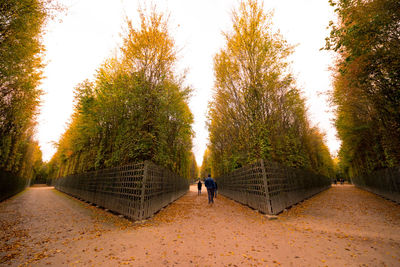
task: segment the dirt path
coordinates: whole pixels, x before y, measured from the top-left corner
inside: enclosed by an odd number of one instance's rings
[[[31,188],[12,198],[0,203],[0,265],[9,266],[27,265],[39,266],[48,265],[63,266],[110,266],[123,265],[146,266],[324,266],[400,266],[400,206],[369,193],[350,186],[336,186],[282,213],[277,220],[269,220],[261,214],[219,195],[214,205],[208,205],[205,192],[198,198],[195,186],[191,188],[190,192],[145,222],[137,224],[72,198],[51,188]]]

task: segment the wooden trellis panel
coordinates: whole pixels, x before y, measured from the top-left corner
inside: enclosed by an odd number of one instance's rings
[[[243,204],[247,205],[264,213],[271,214],[277,214],[285,209],[330,187],[330,179],[306,170],[290,168],[271,161],[258,160],[257,162],[239,169],[229,174],[216,178],[220,193]]]
[[[189,185],[187,179],[180,177],[164,168],[158,166],[148,161],[142,163],[138,163],[80,174],[72,175],[57,179],[55,183],[56,189],[76,197],[95,204],[126,216],[137,221],[149,217],[162,208],[186,193]]]
[[[376,171],[370,174],[358,177],[354,177],[351,181],[358,187],[376,194],[396,202],[400,204],[400,166],[388,168]]]
[[[268,204],[265,199],[269,196],[266,193],[266,189],[264,181],[265,180],[263,171],[264,169],[262,160],[261,160],[249,165],[236,170],[228,175],[216,178],[218,185],[218,191],[222,194],[241,203],[249,206],[261,211],[265,213],[270,213]]]
[[[163,207],[167,205],[185,194],[189,187],[189,181],[177,175],[170,171],[151,162],[146,162],[145,177],[144,183],[145,183],[144,191],[143,196],[144,196],[143,200],[142,217],[146,218],[150,216],[158,211]]]

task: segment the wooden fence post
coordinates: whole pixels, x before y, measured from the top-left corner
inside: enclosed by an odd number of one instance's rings
[[[266,172],[266,168],[263,159],[260,160],[262,171],[263,180],[264,184],[264,188],[266,197],[266,201],[268,209],[268,212],[271,214],[273,214],[271,199],[269,194],[269,190],[268,181],[267,182],[268,177]]]
[[[140,206],[139,220],[142,220],[143,218],[145,208],[144,205],[145,194],[146,184],[148,173],[148,169],[149,163],[150,162],[146,161],[144,163],[144,169],[142,183]]]

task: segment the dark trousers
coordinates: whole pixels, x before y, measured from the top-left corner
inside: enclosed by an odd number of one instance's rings
[[[214,203],[213,199],[214,197],[214,188],[207,188],[208,196],[208,197],[209,202],[207,203]]]
[[[198,189],[198,195],[202,194],[201,193],[201,189]]]

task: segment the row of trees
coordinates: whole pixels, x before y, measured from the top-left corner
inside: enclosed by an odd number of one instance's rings
[[[53,176],[57,177],[98,169],[121,165],[131,162],[149,160],[167,167],[185,177],[197,178],[197,166],[192,151],[192,128],[193,117],[187,103],[191,92],[190,88],[183,85],[185,77],[175,74],[175,66],[177,58],[177,52],[175,44],[168,31],[168,22],[165,16],[153,9],[147,15],[144,10],[139,10],[140,18],[140,27],[134,27],[131,21],[127,21],[127,31],[118,55],[107,60],[97,71],[97,74],[93,82],[87,80],[78,85],[75,90],[75,110],[68,128],[61,138],[58,144],[58,149],[51,161],[50,167]]]
[[[334,90],[331,98],[337,109],[335,122],[339,137],[343,142],[339,153],[341,170],[350,177],[361,175],[381,168],[394,166],[400,164],[400,27],[400,2],[396,0],[373,0],[369,1],[353,0],[330,1],[335,8],[339,19],[337,24],[331,23],[331,33],[327,40],[325,49],[336,51],[338,55],[334,80]]]
[[[85,80],[75,88],[75,108],[69,127],[60,139],[57,151],[47,169],[53,177],[119,165],[134,161],[150,160],[167,167],[186,177],[195,178],[199,172],[192,151],[192,128],[193,116],[187,104],[191,89],[183,85],[186,77],[175,74],[177,50],[168,30],[168,22],[164,15],[152,10],[148,15],[140,10],[140,27],[136,28],[128,20],[126,36],[118,55],[109,59],[99,68],[93,81]],[[238,9],[232,13],[233,29],[225,34],[226,44],[214,58],[215,94],[210,104],[208,126],[210,133],[210,143],[205,153],[200,174],[203,177],[212,172],[217,176],[261,158],[277,161],[290,166],[307,168],[329,176],[333,175],[334,167],[322,133],[310,124],[307,118],[304,100],[289,69],[287,59],[294,49],[280,35],[272,30],[272,18],[256,0],[242,1]],[[327,38],[325,49],[335,51],[339,54],[335,66],[334,87],[331,99],[337,110],[335,123],[342,143],[339,155],[342,172],[350,177],[400,164],[400,44],[400,2],[393,0],[330,0],[331,5],[335,6],[339,21],[331,24],[331,35]],[[42,28],[54,8],[47,0],[10,0],[0,4],[0,171],[28,178],[45,175],[38,144],[33,139],[36,113],[41,92],[38,88],[42,74]]]
[[[42,75],[42,55],[43,47],[41,43],[42,29],[49,16],[55,9],[54,5],[47,1],[37,0],[9,0],[0,2],[0,130],[0,171],[12,173],[12,177],[22,177],[28,179],[34,178],[35,174],[40,171],[42,163],[42,155],[37,142],[33,139],[36,115],[41,92],[38,88]]]
[[[152,10],[148,15],[140,9],[140,27],[136,27],[128,20],[126,35],[118,55],[109,59],[100,66],[93,81],[85,80],[75,88],[75,109],[68,128],[59,141],[57,150],[48,167],[48,172],[54,177],[120,165],[134,161],[150,160],[167,167],[186,177],[197,178],[198,170],[192,151],[192,128],[193,116],[187,104],[191,89],[184,86],[185,77],[175,74],[177,50],[168,30],[168,22],[164,15]],[[210,103],[209,118],[210,144],[204,157],[202,177],[213,171],[216,176],[261,158],[275,160],[292,166],[309,168],[329,176],[333,172],[332,162],[322,134],[315,128],[309,127],[304,102],[289,71],[286,59],[293,50],[280,35],[271,31],[271,15],[265,14],[257,1],[242,2],[238,11],[233,13],[233,31],[225,34],[227,45],[215,57],[214,66],[216,79],[214,100]],[[0,168],[28,177],[35,173],[44,173],[39,145],[32,139],[38,100],[41,93],[38,87],[41,77],[42,62],[40,56],[43,49],[40,42],[41,30],[51,9],[47,1],[25,0],[21,1],[9,1],[1,6],[0,51],[2,59],[0,73],[1,102],[0,109]]]
[[[200,177],[203,178],[207,177],[209,173],[210,174],[211,174],[212,166],[212,162],[210,149],[207,147],[203,155],[203,159],[202,164],[199,171],[200,171]]]
[[[215,75],[214,96],[210,105],[208,126],[210,134],[209,154],[205,155],[205,164],[211,163],[213,175],[217,176],[226,173],[260,158],[277,161],[289,166],[307,168],[329,176],[333,176],[333,163],[328,149],[323,140],[323,136],[317,128],[311,127],[307,118],[305,104],[296,85],[295,80],[288,67],[287,57],[292,53],[293,48],[277,33],[272,30],[271,14],[266,14],[263,10],[263,6],[255,0],[251,0],[241,3],[239,8],[232,15],[233,27],[232,31],[225,33],[226,45],[214,58],[214,69]],[[205,173],[208,167],[204,166],[201,170]]]

